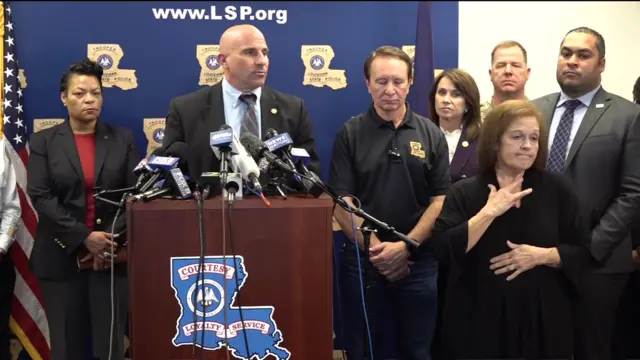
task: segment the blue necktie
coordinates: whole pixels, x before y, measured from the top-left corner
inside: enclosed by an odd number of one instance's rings
[[[551,171],[561,172],[564,171],[565,161],[568,149],[568,145],[570,138],[573,122],[574,112],[577,107],[582,104],[580,100],[569,100],[564,103],[565,109],[564,113],[562,115],[555,134],[551,149],[548,156],[547,169]]]
[[[257,97],[254,93],[249,93],[247,94],[243,94],[239,97],[241,101],[247,104],[247,110],[243,118],[240,134],[241,135],[248,132],[260,138],[260,132],[258,127],[258,123],[255,110],[255,105]]]

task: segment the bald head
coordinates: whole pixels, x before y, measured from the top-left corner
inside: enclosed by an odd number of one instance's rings
[[[249,92],[264,85],[266,78],[269,63],[268,54],[268,49],[265,38],[261,31],[252,25],[244,24],[234,26],[226,30],[222,35],[219,43],[220,49],[218,58],[223,68],[226,80],[235,88],[244,92]]]
[[[232,49],[242,45],[249,40],[256,39],[261,39],[266,45],[266,41],[261,31],[253,25],[244,24],[233,26],[227,29],[222,35],[219,42],[220,52],[227,52],[232,50]]]

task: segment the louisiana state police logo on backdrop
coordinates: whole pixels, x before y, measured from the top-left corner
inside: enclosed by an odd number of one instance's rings
[[[209,55],[206,60],[207,67],[211,70],[217,70],[220,66],[220,64],[217,56],[215,55]]]
[[[110,69],[113,65],[113,60],[110,55],[105,54],[103,54],[99,56],[97,60],[97,64],[101,66],[102,68],[106,70]]]
[[[314,70],[320,70],[325,67],[325,62],[322,56],[316,55],[315,55],[311,58],[310,62],[311,66]]]
[[[171,257],[171,283],[180,306],[181,310],[177,323],[176,334],[172,341],[174,346],[193,345],[195,334],[196,344],[200,347],[201,331],[205,330],[203,348],[207,350],[218,350],[225,346],[225,331],[230,351],[234,357],[245,360],[266,359],[269,355],[276,360],[285,360],[290,358],[290,351],[278,345],[283,341],[281,332],[273,318],[274,306],[243,306],[244,330],[238,307],[233,305],[238,289],[236,285],[236,276],[241,289],[247,277],[243,257],[236,255],[237,273],[232,256],[227,257],[225,265],[222,256],[207,256],[204,263],[204,279],[196,283],[199,266],[199,257]],[[243,331],[246,333],[250,353],[247,355]],[[225,311],[228,319],[225,325]]]
[[[153,139],[157,142],[161,144],[164,138],[164,128],[158,128],[154,130],[153,135]]]

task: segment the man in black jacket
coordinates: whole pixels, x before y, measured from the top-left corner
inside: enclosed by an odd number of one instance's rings
[[[238,25],[227,29],[222,35],[219,43],[220,49],[218,60],[224,70],[224,79],[215,85],[172,99],[166,121],[163,145],[165,149],[175,142],[185,142],[189,147],[190,152],[198,155],[189,164],[190,175],[197,179],[203,172],[219,170],[219,162],[210,149],[209,134],[220,129],[221,125],[226,124],[231,127],[238,138],[247,131],[263,140],[268,129],[272,128],[281,133],[286,132],[290,135],[294,147],[303,148],[309,153],[311,161],[309,170],[319,174],[320,166],[310,119],[303,102],[300,98],[277,91],[264,85],[269,67],[269,51],[263,34],[252,25]]]

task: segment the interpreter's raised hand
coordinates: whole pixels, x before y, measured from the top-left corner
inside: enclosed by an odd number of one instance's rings
[[[489,184],[490,192],[487,202],[482,211],[487,214],[494,217],[500,216],[513,207],[520,207],[520,200],[532,192],[531,188],[526,189],[521,191],[517,191],[522,184],[523,178],[521,177],[512,183],[498,190],[496,188],[493,184]]]

